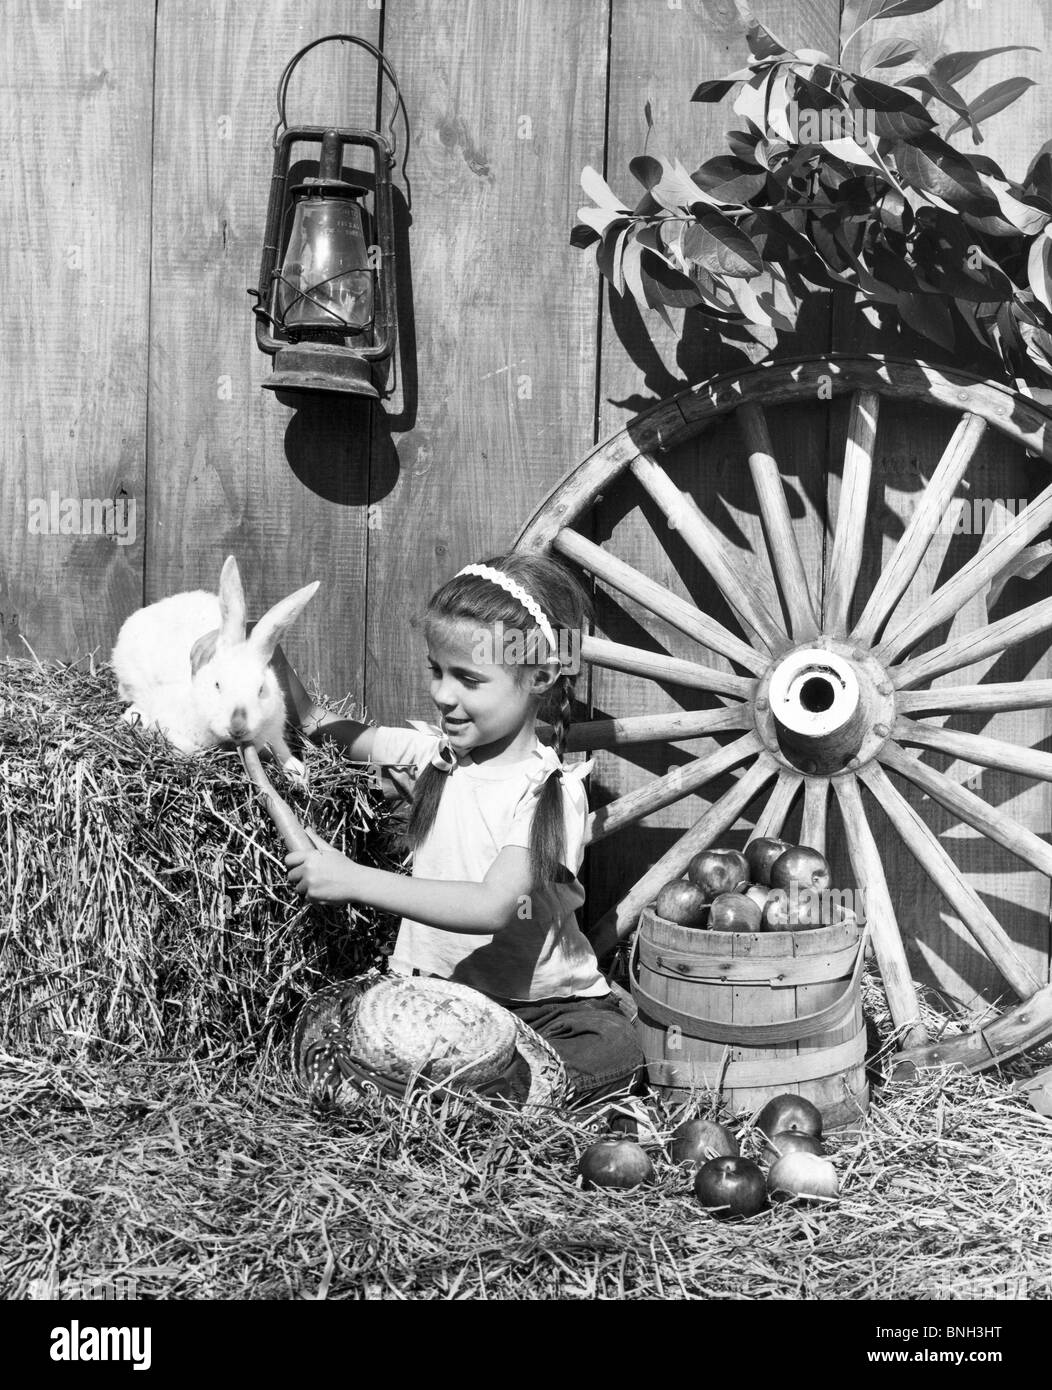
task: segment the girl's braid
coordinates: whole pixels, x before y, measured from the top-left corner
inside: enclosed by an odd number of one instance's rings
[[[574,678],[564,672],[557,680],[553,689],[553,748],[561,762],[564,756],[568,734],[572,719],[572,702]]]

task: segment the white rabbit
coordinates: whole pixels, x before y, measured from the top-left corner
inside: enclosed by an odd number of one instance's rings
[[[303,778],[304,766],[291,752],[284,738],[286,702],[270,662],[277,643],[320,586],[317,580],[278,602],[263,615],[247,638],[245,598],[236,560],[231,555],[222,566],[218,596],[203,590],[178,593],[136,611],[122,624],[111,658],[121,700],[132,702],[123,717],[161,730],[179,752],[194,753],[225,743],[251,743],[260,750],[268,743],[288,775]]]

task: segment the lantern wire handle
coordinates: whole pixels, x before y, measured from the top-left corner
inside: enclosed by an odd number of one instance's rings
[[[281,130],[288,127],[286,112],[287,89],[293,70],[307,53],[321,44],[332,41],[347,41],[366,49],[375,57],[394,88],[395,99],[387,126],[391,151],[390,159],[394,164],[397,145],[395,130],[395,122],[400,106],[407,121],[404,101],[394,69],[384,54],[370,42],[358,36],[349,34],[333,34],[318,38],[302,48],[288,63],[278,84],[277,100],[279,119],[274,129],[273,144],[277,146]],[[403,179],[405,175],[405,156],[402,165]]]

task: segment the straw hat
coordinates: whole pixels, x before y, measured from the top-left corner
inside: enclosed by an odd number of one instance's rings
[[[360,1089],[371,1089],[401,1098],[415,1078],[446,1087],[508,1097],[526,1106],[558,1106],[566,1097],[569,1086],[561,1059],[543,1038],[511,1012],[469,986],[437,978],[386,976],[375,971],[318,993],[302,1008],[293,1039],[293,1068],[300,1082],[313,1091],[331,1094],[343,1080]]]

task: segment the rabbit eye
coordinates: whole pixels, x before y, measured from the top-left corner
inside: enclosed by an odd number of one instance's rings
[[[215,688],[218,692],[221,689],[220,682],[217,680],[215,683]]]
[[[264,696],[265,688],[265,683],[259,687],[258,697],[261,698]]]

